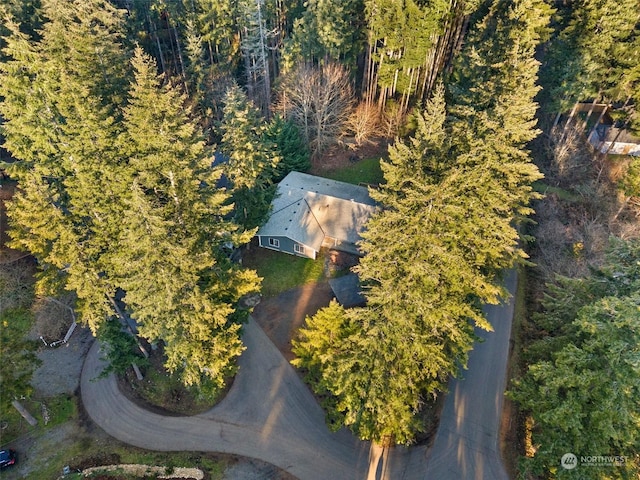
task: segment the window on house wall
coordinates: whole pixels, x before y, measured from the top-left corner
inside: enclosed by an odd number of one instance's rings
[[[279,245],[279,240],[274,238],[269,238],[269,246],[276,248],[279,248],[280,244]]]
[[[301,254],[305,254],[305,247],[302,245],[298,244],[294,244],[294,252],[297,253]]]

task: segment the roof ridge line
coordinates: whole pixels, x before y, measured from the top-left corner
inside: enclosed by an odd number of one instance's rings
[[[302,198],[306,205],[308,209],[308,210],[315,220],[324,236],[326,237],[326,233],[321,223],[316,216],[313,211],[313,210],[309,204],[304,196]]]
[[[307,201],[303,198],[305,197],[300,197],[300,198],[291,202],[292,203],[287,204],[279,209],[274,211],[270,212],[270,215],[275,214],[284,210],[290,207],[297,202],[302,201],[300,200],[305,200],[305,204],[306,202]]]

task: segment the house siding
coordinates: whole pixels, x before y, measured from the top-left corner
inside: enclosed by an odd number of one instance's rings
[[[301,257],[315,259],[316,257],[316,251],[309,247],[296,242],[290,238],[283,236],[258,236],[260,246],[265,248],[282,252]],[[278,240],[279,244],[279,247],[275,247],[269,244],[269,238]],[[295,251],[295,244],[304,247],[304,254]]]

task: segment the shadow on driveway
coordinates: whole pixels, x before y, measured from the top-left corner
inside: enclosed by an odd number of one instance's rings
[[[295,337],[297,331],[303,323],[306,317],[314,314],[321,308],[328,306],[334,295],[327,281],[304,285],[284,292],[274,297],[264,299],[254,309],[252,316],[283,355],[288,362],[295,357],[291,352],[291,339]]]

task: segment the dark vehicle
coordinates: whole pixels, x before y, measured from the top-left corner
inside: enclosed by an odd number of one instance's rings
[[[5,450],[0,450],[0,468],[5,468],[15,464],[17,460],[17,456],[15,451],[10,449]]]

